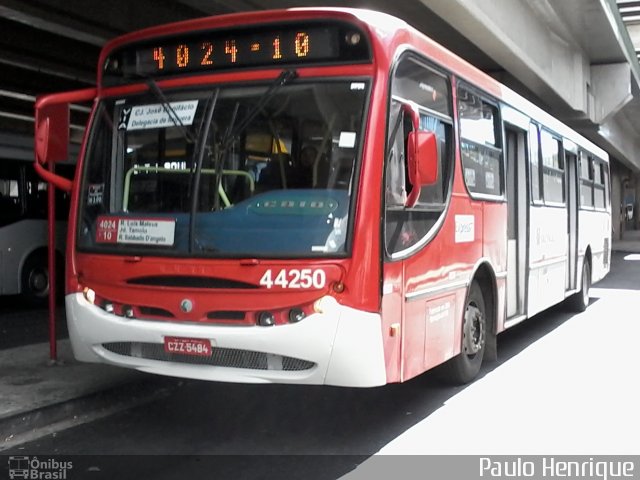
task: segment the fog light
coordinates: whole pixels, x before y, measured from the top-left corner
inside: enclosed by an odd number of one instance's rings
[[[357,32],[349,32],[345,37],[346,43],[351,46],[354,46],[359,44],[361,39],[361,35]]]
[[[87,287],[86,286],[83,290],[83,294],[85,298],[89,303],[94,304],[95,304],[95,291]]]
[[[259,325],[264,326],[273,326],[275,323],[275,319],[274,315],[270,312],[261,312],[258,317],[258,321]]]
[[[134,312],[133,307],[124,305],[126,306],[123,306],[123,313],[125,317],[130,318],[134,318]]]
[[[105,302],[103,306],[104,310],[108,313],[113,314],[114,312],[114,305],[110,302]]]
[[[306,315],[305,314],[302,310],[298,308],[294,308],[289,311],[289,315],[288,315],[290,324],[291,323],[296,323],[304,319]]]

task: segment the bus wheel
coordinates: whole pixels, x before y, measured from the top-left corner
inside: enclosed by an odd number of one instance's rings
[[[49,275],[47,263],[47,255],[35,254],[29,257],[25,262],[22,272],[22,294],[27,300],[33,303],[42,304],[46,302],[49,291]]]
[[[448,382],[461,385],[469,382],[475,378],[479,372],[485,352],[487,329],[487,318],[485,302],[482,291],[475,280],[471,286],[465,306],[462,329],[462,352],[443,365],[443,378]]]
[[[570,297],[568,302],[570,307],[573,311],[580,312],[585,311],[589,304],[590,295],[591,277],[590,264],[586,257],[583,263],[581,282],[581,290]]]

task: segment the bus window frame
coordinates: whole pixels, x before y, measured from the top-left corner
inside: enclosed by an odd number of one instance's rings
[[[0,228],[24,219],[28,218],[26,194],[26,181],[25,177],[24,164],[30,163],[28,161],[7,159],[2,158],[0,161],[2,161],[9,174],[17,174],[15,178],[6,178],[10,175],[0,175],[0,181],[7,182],[11,190],[11,182],[15,182],[17,189],[17,196],[13,197],[10,195],[2,198],[3,202],[7,199],[10,203],[12,198],[17,198],[16,211],[10,211],[11,215],[4,215],[7,210],[3,208],[0,214]],[[14,166],[14,171],[8,171]]]
[[[561,135],[557,134],[550,129],[542,125],[539,125],[539,147],[538,164],[541,182],[540,185],[542,202],[537,205],[543,205],[549,207],[562,208],[566,208],[567,195],[566,174],[566,158],[564,145]],[[561,173],[563,200],[560,202],[547,199],[546,190],[544,186],[545,171],[551,171],[555,173]],[[543,149],[543,134],[547,133],[553,140],[557,142],[558,148],[558,162],[562,164],[563,168],[559,169],[545,165],[543,159],[544,154]]]
[[[596,211],[594,194],[595,174],[593,167],[593,163],[595,162],[597,157],[590,153],[580,148],[579,157],[580,167],[578,172],[579,188],[579,209],[587,211]],[[581,193],[583,185],[589,187],[591,202],[590,204],[584,204],[582,201],[582,193]],[[583,161],[587,162],[588,167],[588,178],[582,177],[582,163]]]
[[[381,210],[380,235],[385,262],[393,262],[405,259],[415,254],[431,242],[442,228],[451,204],[456,166],[455,152],[456,146],[454,91],[456,87],[455,78],[452,73],[427,58],[421,52],[406,48],[397,52],[389,70],[388,79],[384,151],[383,164],[383,173],[381,185]],[[394,101],[401,103],[412,103],[416,108],[420,117],[425,116],[431,116],[445,124],[450,128],[448,143],[449,151],[443,153],[449,157],[445,160],[449,166],[447,181],[442,180],[441,185],[446,190],[438,219],[420,239],[412,245],[396,252],[390,252],[387,247],[386,222],[387,203],[386,198],[387,172],[387,158],[390,146],[390,134],[391,106]],[[399,64],[404,61],[411,61],[421,67],[430,71],[444,79],[448,88],[448,106],[451,116],[417,103],[412,100],[393,94],[393,83]],[[423,204],[418,203],[412,207],[394,207],[408,211],[432,211]],[[439,168],[441,177],[445,174],[444,169]]]
[[[474,200],[485,201],[496,203],[507,203],[506,188],[506,170],[504,150],[504,124],[501,113],[500,102],[482,90],[457,77],[456,78],[455,88],[456,90],[455,115],[458,133],[457,138],[457,146],[460,156],[460,164],[462,171],[462,182],[469,197]],[[500,169],[499,173],[500,191],[499,195],[471,191],[468,186],[464,173],[464,162],[462,148],[463,138],[473,144],[495,151],[499,153],[499,160],[498,164]],[[459,110],[459,92],[461,88],[478,97],[480,101],[489,105],[494,109],[493,126],[496,143],[497,145],[480,144],[474,140],[462,136],[461,118]]]
[[[593,166],[598,165],[600,169],[601,182],[596,180],[595,170],[593,177],[593,206],[594,210],[599,211],[608,211],[608,194],[607,190],[608,176],[608,163],[607,163],[596,157],[593,157]],[[600,206],[596,205],[596,190],[601,190],[602,192],[603,201],[604,205]]]
[[[365,160],[364,151],[370,120],[372,104],[372,95],[375,77],[358,72],[352,75],[313,75],[302,80],[313,82],[365,82],[367,94],[363,106],[360,130],[362,137],[355,154],[356,160],[352,175],[353,182],[349,190],[350,202],[344,251],[330,254],[298,256],[271,254],[261,258],[293,260],[318,259],[336,259],[351,258],[353,254],[355,231],[355,221],[362,190],[360,181]],[[121,86],[109,88],[96,97],[94,104],[94,113],[89,124],[89,131],[84,142],[86,146],[82,160],[77,163],[80,168],[78,175],[79,184],[77,188],[80,193],[76,212],[83,213],[86,206],[86,199],[82,193],[87,185],[88,168],[86,163],[90,161],[92,151],[89,147],[94,145],[95,134],[97,136],[99,122],[97,118],[106,107],[106,102],[113,101],[114,105],[119,99],[134,96],[145,95],[149,93],[145,84],[133,83],[127,87],[126,94],[119,93]],[[250,69],[242,69],[238,74],[242,80],[233,81],[229,80],[227,71],[219,73],[223,80],[217,81],[211,80],[212,76],[201,76],[201,82],[193,83],[192,76],[180,77],[187,83],[167,87],[168,90],[185,92],[191,90],[218,89],[242,87],[260,87],[268,84],[270,80],[252,78]],[[94,245],[89,246],[81,245],[81,229],[76,227],[75,246],[77,252],[92,254],[125,255],[149,255],[149,251],[143,248],[137,249],[133,245],[126,253]],[[162,257],[193,259],[199,258],[212,259],[235,259],[239,257],[234,254],[211,256],[205,254],[195,255],[191,252],[187,254],[164,250],[159,253]],[[107,162],[112,162],[109,182],[113,182],[114,168],[117,168],[114,150],[118,147],[113,143],[111,157]],[[114,142],[118,132],[112,132],[112,142]],[[79,227],[80,216],[76,221]]]

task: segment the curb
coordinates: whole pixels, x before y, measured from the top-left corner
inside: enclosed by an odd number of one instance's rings
[[[0,419],[0,431],[2,435],[0,439],[0,452],[57,432],[115,414],[158,399],[165,398],[178,388],[183,383],[175,379],[160,378],[146,379],[140,382],[119,384],[111,387],[106,390],[96,392],[76,398],[6,417]]]

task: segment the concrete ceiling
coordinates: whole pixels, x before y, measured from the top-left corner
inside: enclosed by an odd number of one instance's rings
[[[587,105],[582,105],[585,95],[568,84],[563,86],[564,78],[593,66],[619,65],[628,62],[619,33],[611,26],[612,20],[606,18],[605,7],[616,0],[397,0],[325,1],[324,5],[358,7],[380,10],[400,17],[470,62],[489,73],[577,128],[597,132],[590,137],[597,141],[599,136]],[[174,21],[240,11],[317,5],[310,1],[270,0],[112,0],[108,2],[85,0],[0,0],[0,131],[16,131],[32,135],[33,98],[38,94],[86,87],[94,84],[97,60],[100,48],[107,40],[136,29]],[[544,52],[529,47],[523,56],[516,53],[523,47],[522,29],[530,29],[537,28],[537,34],[551,38],[554,46],[566,53],[565,57],[554,58],[555,65],[545,65]],[[640,124],[640,108],[626,98],[625,109],[615,121],[630,132],[636,131],[631,125]],[[637,80],[630,83],[637,92],[640,81],[640,68],[634,58],[636,68],[629,71]],[[618,0],[620,7],[640,6],[640,1]],[[493,12],[503,12],[503,24],[494,18]],[[618,153],[624,158],[627,154],[622,148]]]
[[[622,19],[627,29],[637,57],[640,58],[640,1],[636,0],[617,0],[617,5]]]

